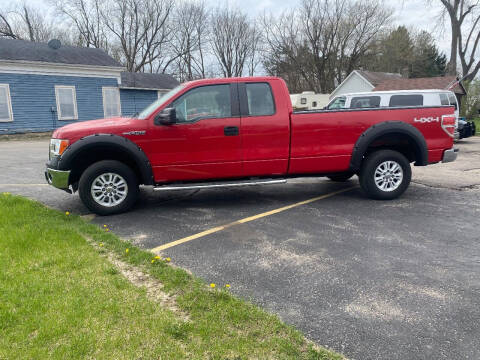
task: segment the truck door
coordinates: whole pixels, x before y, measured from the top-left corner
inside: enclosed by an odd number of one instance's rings
[[[241,129],[243,168],[243,176],[286,175],[288,166],[290,139],[290,121],[288,108],[286,104],[280,103],[274,99],[280,99],[284,89],[273,82],[253,82],[239,83],[241,122]]]
[[[188,91],[166,106],[176,108],[177,123],[170,125],[154,125],[152,129],[151,160],[156,182],[190,180],[200,180],[242,176],[242,160],[240,130],[240,121],[237,84],[220,84],[200,86]]]

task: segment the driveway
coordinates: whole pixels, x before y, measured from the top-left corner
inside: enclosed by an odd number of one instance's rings
[[[210,283],[231,284],[233,292],[256,303],[277,314],[286,322],[300,328],[312,341],[338,351],[353,359],[479,359],[480,353],[480,136],[459,143],[461,151],[458,162],[414,169],[413,183],[402,198],[387,202],[367,200],[361,192],[356,179],[343,184],[312,178],[293,181],[285,185],[262,186],[236,189],[189,191],[162,193],[143,187],[140,201],[132,212],[109,217],[87,216],[96,224],[107,224],[112,231],[144,248],[155,249],[172,258],[172,262],[193,272]],[[64,211],[88,215],[79,198],[44,185],[43,170],[48,148],[47,141],[0,142],[0,190],[25,195]]]

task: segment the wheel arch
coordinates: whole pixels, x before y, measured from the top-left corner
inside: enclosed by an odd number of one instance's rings
[[[357,172],[360,170],[364,157],[373,151],[380,149],[390,149],[398,151],[407,157],[410,162],[415,162],[415,166],[423,166],[428,165],[428,148],[425,139],[420,131],[412,125],[401,121],[386,121],[372,126],[362,133],[362,134],[356,142],[354,147],[350,164],[350,170]]]
[[[107,160],[117,160],[131,167],[137,175],[140,184],[153,185],[153,174],[151,165],[148,158],[141,148],[128,139],[117,135],[105,134],[95,134],[80,139],[67,148],[59,160],[58,165],[58,170],[71,170],[69,182],[73,184],[77,183],[80,177],[87,167],[98,161]]]

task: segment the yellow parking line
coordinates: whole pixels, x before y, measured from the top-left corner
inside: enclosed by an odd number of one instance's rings
[[[167,249],[196,239],[201,238],[206,236],[226,229],[232,226],[245,223],[282,212],[299,206],[307,204],[333,196],[342,193],[349,191],[357,186],[353,186],[345,189],[340,190],[316,197],[299,202],[286,206],[262,213],[235,221],[221,226],[215,227],[193,235],[150,249],[151,252],[156,253]]]

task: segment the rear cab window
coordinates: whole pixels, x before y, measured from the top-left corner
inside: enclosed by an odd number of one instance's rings
[[[275,105],[273,96],[271,88],[268,83],[245,83],[246,88],[248,108],[248,116],[269,116],[275,114]]]
[[[406,95],[392,95],[389,102],[389,106],[392,107],[398,107],[419,106],[423,106],[423,95],[417,94],[410,94]]]

